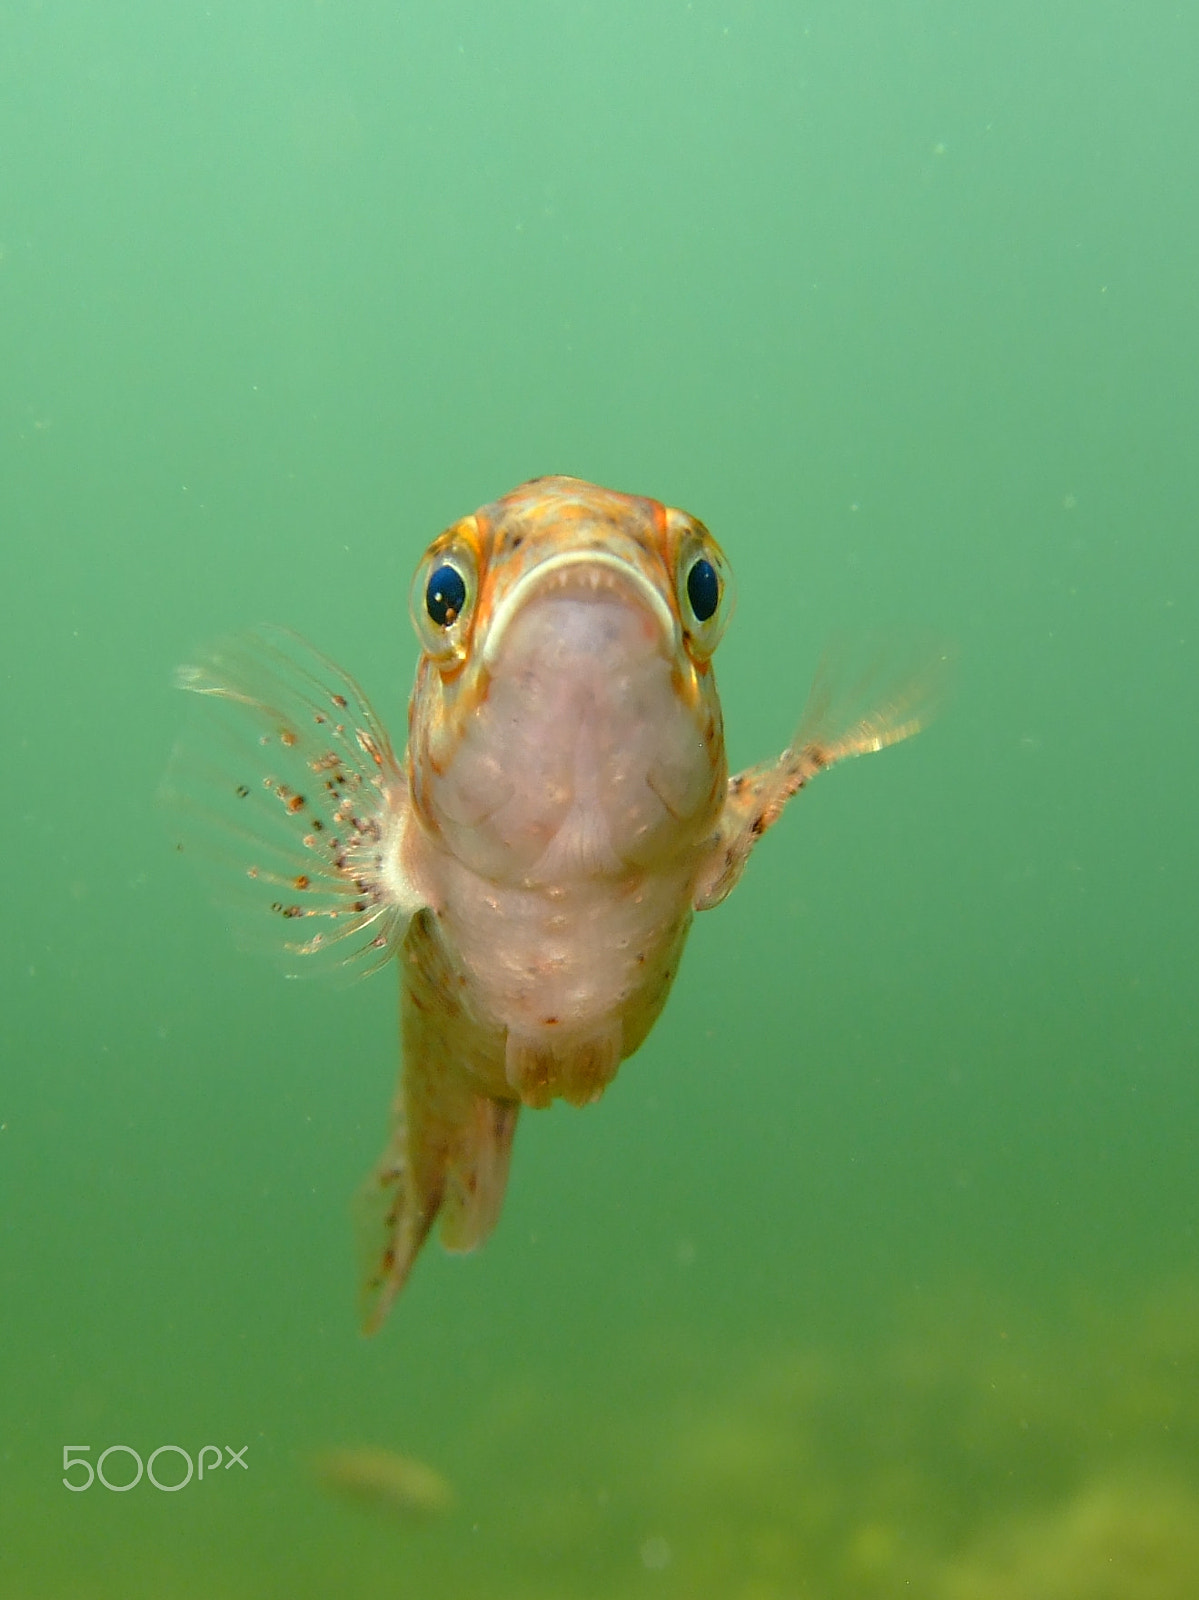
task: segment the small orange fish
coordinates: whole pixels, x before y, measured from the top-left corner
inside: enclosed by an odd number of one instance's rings
[[[330,1451],[316,1458],[312,1465],[316,1482],[331,1494],[404,1523],[414,1524],[431,1521],[444,1515],[453,1508],[454,1495],[449,1483],[434,1469],[423,1462],[387,1449],[363,1446]]]
[[[579,1106],[596,1099],[651,1029],[669,993],[693,913],[717,905],[735,885],[754,845],[797,791],[828,764],[900,741],[921,727],[945,659],[936,651],[887,693],[876,667],[840,682],[833,667],[822,667],[798,733],[779,758],[729,777],[712,658],[732,606],[726,557],[703,524],[682,511],[561,476],[530,482],[447,529],[428,549],[415,575],[410,610],[423,650],[410,703],[408,749],[402,762],[357,684],[292,634],[262,629],[179,674],[182,686],[217,702],[228,715],[214,718],[198,754],[181,747],[167,789],[201,823],[250,896],[251,920],[276,927],[295,966],[400,963],[402,1065],[389,1144],[361,1194],[365,1331],[379,1328],[436,1218],[447,1249],[464,1252],[486,1240],[500,1213],[518,1111],[562,1097]]]

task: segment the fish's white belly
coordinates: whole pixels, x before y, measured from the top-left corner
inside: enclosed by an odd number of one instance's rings
[[[690,867],[547,888],[517,888],[493,884],[449,860],[444,880],[446,895],[438,916],[442,931],[458,958],[472,1008],[479,1018],[526,1037],[550,1028],[560,1035],[582,1036],[611,1024],[641,1002],[644,991],[662,983],[661,962],[674,949],[680,929],[690,915]]]
[[[501,663],[427,782],[426,824],[448,853],[485,879],[507,887],[589,886],[609,896],[612,884],[669,865],[694,847],[713,822],[714,761],[702,733],[676,687],[672,663],[661,647],[655,621],[638,606],[588,594],[582,597],[553,595],[531,602],[509,628]]]

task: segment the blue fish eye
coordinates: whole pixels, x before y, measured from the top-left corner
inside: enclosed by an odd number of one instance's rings
[[[708,621],[717,611],[720,598],[720,580],[713,566],[707,559],[700,557],[692,565],[688,573],[686,583],[687,595],[695,618],[702,623]]]
[[[430,576],[426,588],[425,602],[427,613],[436,625],[443,628],[449,628],[460,615],[466,600],[466,585],[463,576],[453,565],[446,563],[437,567]]]

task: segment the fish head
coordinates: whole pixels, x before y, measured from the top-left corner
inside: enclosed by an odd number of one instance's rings
[[[714,825],[727,777],[721,716],[711,658],[731,610],[733,583],[723,553],[704,525],[683,511],[565,477],[535,479],[446,529],[428,549],[414,577],[410,609],[423,651],[410,707],[408,760],[417,814],[461,862],[497,882],[534,885],[650,869],[686,851]]]

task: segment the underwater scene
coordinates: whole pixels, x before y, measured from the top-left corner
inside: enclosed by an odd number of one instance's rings
[[[696,0],[385,3],[380,0],[0,0],[0,483],[8,848],[0,965],[0,1600],[516,1600],[1189,1600],[1199,1593],[1199,1005],[1196,998],[1199,283],[1199,13],[1174,5]]]

